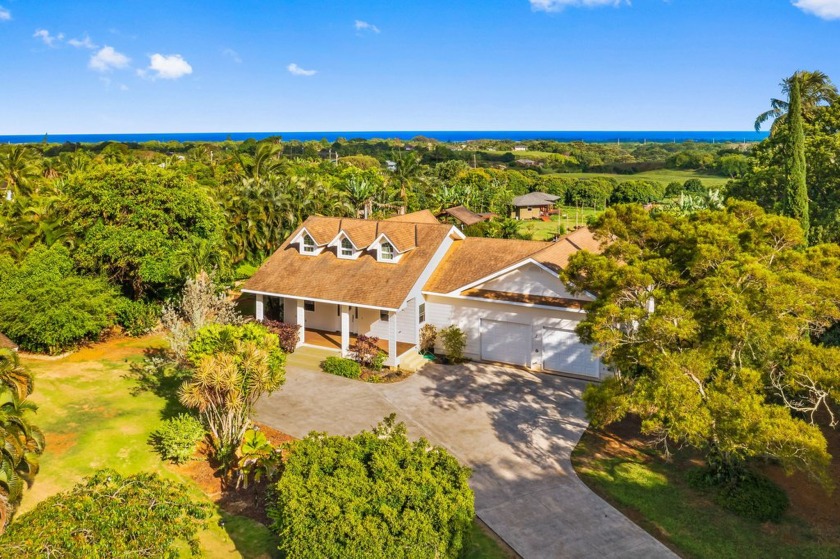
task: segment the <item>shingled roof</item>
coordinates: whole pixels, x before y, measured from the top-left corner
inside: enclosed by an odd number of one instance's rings
[[[395,216],[387,219],[384,221],[395,222],[423,223],[432,224],[436,224],[440,223],[439,221],[431,211],[426,209],[407,214]]]
[[[424,291],[438,293],[449,293],[459,289],[530,258],[539,263],[557,271],[566,266],[571,255],[582,249],[600,253],[600,244],[593,236],[590,230],[584,227],[562,237],[557,242],[544,242],[470,237],[455,242],[435,272],[424,287]]]
[[[439,223],[414,223],[406,221],[371,221],[324,217],[310,217],[282,245],[243,286],[242,290],[389,309],[397,309],[402,304],[439,247],[452,230],[452,226]],[[333,250],[325,250],[316,256],[300,254],[299,250],[289,243],[305,227],[320,245],[329,243],[343,230],[358,248],[366,248],[373,232],[377,236],[384,233],[400,252],[406,251],[397,263],[378,262],[374,251],[365,251],[357,260],[339,259]]]
[[[453,207],[443,210],[442,215],[449,215],[467,226],[473,225],[480,222],[487,221],[490,217],[473,212],[463,205]]]
[[[512,202],[513,206],[517,207],[536,206],[552,205],[561,197],[541,192],[532,192],[524,195],[515,197]]]
[[[0,349],[6,349],[17,350],[18,346],[7,337],[4,334],[0,333]]]

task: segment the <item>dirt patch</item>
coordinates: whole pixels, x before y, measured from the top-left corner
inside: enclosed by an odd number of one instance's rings
[[[380,371],[375,371],[368,369],[364,369],[360,377],[360,380],[372,383],[393,383],[402,381],[415,373],[401,369],[389,370],[384,369]]]
[[[45,435],[46,441],[46,448],[51,454],[60,456],[68,451],[76,445],[78,437],[77,433],[73,432],[67,433],[59,433],[49,432]]]
[[[241,487],[237,489],[235,483],[222,477],[210,457],[210,447],[202,442],[194,459],[182,465],[168,465],[171,470],[194,481],[204,493],[224,511],[229,514],[247,517],[268,526],[270,522],[265,512],[267,484],[265,481],[250,484],[247,488]],[[294,437],[260,423],[256,423],[260,430],[273,445],[277,446],[296,439]]]

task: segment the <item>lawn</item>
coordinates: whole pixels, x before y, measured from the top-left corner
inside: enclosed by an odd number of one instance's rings
[[[136,392],[136,382],[126,376],[132,364],[142,361],[145,348],[164,347],[165,342],[159,335],[140,338],[119,338],[87,348],[61,359],[51,360],[23,358],[23,362],[37,377],[32,399],[39,407],[35,423],[46,433],[47,446],[41,461],[41,470],[33,487],[25,493],[21,509],[22,514],[50,496],[68,489],[98,469],[109,467],[126,475],[151,470],[169,479],[182,481],[189,485],[197,499],[209,500],[192,479],[178,472],[184,469],[164,465],[146,442],[163,418],[178,412],[169,401],[149,392]],[[220,558],[237,557],[263,559],[279,556],[274,538],[265,526],[249,518],[228,514],[213,504],[214,514],[200,537],[203,557]],[[476,522],[471,532],[471,542],[464,559],[505,559],[513,556]]]
[[[684,557],[695,558],[722,558],[763,557],[786,558],[840,558],[840,515],[836,493],[830,496],[799,474],[787,477],[775,466],[765,466],[762,471],[785,489],[791,500],[791,507],[780,523],[760,523],[735,516],[716,505],[708,493],[692,488],[687,481],[687,472],[698,464],[697,458],[688,454],[678,454],[670,464],[663,461],[638,437],[638,426],[624,424],[608,433],[586,432],[573,454],[573,463],[578,474],[585,483],[653,535]]]
[[[540,241],[547,241],[551,240],[559,233],[563,231],[569,231],[577,225],[586,225],[588,217],[593,217],[599,215],[603,211],[592,208],[577,208],[573,206],[565,206],[557,208],[561,211],[558,215],[552,216],[551,221],[546,222],[539,220],[522,220],[517,223],[519,233],[528,239]]]
[[[666,185],[671,182],[678,182],[683,183],[687,180],[692,179],[700,179],[706,187],[719,188],[724,187],[730,179],[722,176],[704,174],[696,171],[667,169],[661,169],[659,170],[647,171],[635,174],[584,173],[564,173],[556,174],[553,176],[578,178],[585,178],[606,177],[614,179],[620,182],[630,180],[652,180],[657,181]]]
[[[47,446],[41,461],[41,470],[32,489],[26,492],[22,505],[22,512],[31,509],[40,501],[56,493],[69,489],[84,477],[101,468],[110,467],[128,475],[142,471],[153,471],[172,479],[179,479],[193,486],[196,498],[207,499],[194,483],[180,476],[161,462],[147,443],[150,434],[159,424],[168,403],[162,398],[144,391],[133,396],[134,381],[124,378],[131,364],[142,359],[144,349],[151,346],[161,346],[164,342],[158,336],[134,339],[117,339],[85,349],[63,359],[48,361],[28,359],[22,360],[36,375],[36,389],[32,399],[40,406],[36,422],[46,434]],[[218,559],[229,557],[266,558],[275,556],[275,544],[269,530],[258,522],[242,517],[227,515],[214,506],[214,513],[201,537],[203,556]],[[218,525],[224,518],[224,528]]]

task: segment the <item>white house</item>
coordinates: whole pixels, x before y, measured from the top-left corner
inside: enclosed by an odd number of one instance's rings
[[[269,308],[279,313],[284,321],[300,326],[302,344],[316,335],[332,335],[345,355],[355,335],[371,335],[387,341],[387,365],[399,366],[401,360],[416,352],[420,328],[426,323],[442,328],[455,324],[467,334],[466,356],[472,359],[510,364],[535,370],[561,373],[599,380],[605,371],[588,346],[580,342],[574,330],[584,315],[582,305],[588,298],[570,294],[557,276],[572,254],[580,250],[598,251],[600,246],[587,229],[579,229],[554,242],[544,242],[466,237],[456,227],[440,223],[431,212],[424,211],[380,221],[310,216],[243,286],[243,291],[256,295],[256,318],[261,321]]]

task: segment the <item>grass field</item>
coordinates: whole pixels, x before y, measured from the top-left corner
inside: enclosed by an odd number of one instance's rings
[[[695,171],[686,171],[667,169],[648,171],[631,175],[623,174],[587,173],[562,173],[554,175],[561,177],[585,178],[604,177],[612,178],[618,181],[635,180],[652,180],[657,181],[666,185],[671,182],[678,182],[683,183],[687,180],[692,179],[700,179],[706,187],[717,188],[725,186],[730,179],[726,177],[699,173]]]
[[[559,233],[570,230],[577,225],[585,225],[589,217],[597,216],[602,211],[591,208],[576,208],[572,206],[559,207],[560,214],[553,216],[551,221],[546,222],[539,220],[522,220],[517,222],[518,228],[518,232],[526,238],[531,240],[544,241],[550,241]]]
[[[691,487],[687,480],[687,472],[697,465],[697,457],[678,453],[673,461],[666,463],[645,446],[646,442],[637,438],[638,427],[631,436],[623,429],[606,433],[587,432],[573,453],[573,463],[578,474],[584,482],[650,533],[686,558],[737,559],[746,557],[801,558],[824,559],[840,557],[840,517],[836,495],[830,495],[800,474],[786,476],[778,466],[768,466],[762,471],[786,490],[792,505],[780,523],[762,523],[742,518],[730,513],[716,505],[709,494]]]
[[[190,486],[196,499],[210,501],[193,481],[163,464],[148,444],[149,435],[160,425],[163,415],[175,411],[165,399],[148,392],[135,392],[136,382],[126,377],[132,364],[141,362],[145,348],[164,346],[165,342],[159,335],[140,338],[119,338],[87,348],[62,359],[48,361],[23,358],[23,362],[36,376],[35,391],[31,399],[40,406],[34,422],[46,433],[47,446],[41,461],[41,470],[33,487],[25,493],[20,514],[32,509],[39,502],[55,494],[69,489],[83,478],[102,468],[112,468],[127,475],[144,471],[156,472],[167,478],[183,482]],[[275,539],[265,526],[246,517],[230,515],[213,505],[214,513],[201,537],[202,556],[213,559],[231,558],[266,559],[279,556]],[[471,533],[472,540],[464,559],[504,559],[511,556],[476,523]]]

